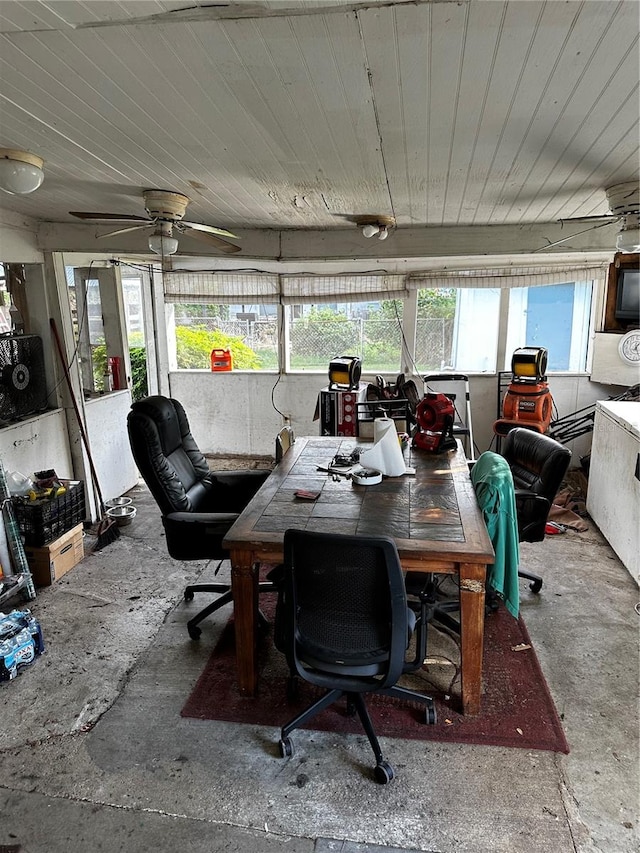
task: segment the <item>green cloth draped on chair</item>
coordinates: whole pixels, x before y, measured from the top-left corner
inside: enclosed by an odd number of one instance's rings
[[[504,601],[507,610],[517,619],[519,612],[519,594],[518,569],[520,557],[514,483],[511,470],[505,458],[494,452],[486,451],[479,456],[471,471],[471,478],[495,553],[495,563],[488,568],[488,583]]]

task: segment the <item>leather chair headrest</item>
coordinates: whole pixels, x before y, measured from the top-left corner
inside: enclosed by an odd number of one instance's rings
[[[140,415],[144,415],[154,422],[158,431],[158,435],[164,455],[168,456],[182,445],[184,435],[189,432],[188,423],[184,409],[177,400],[160,396],[151,396],[132,404],[132,411]]]

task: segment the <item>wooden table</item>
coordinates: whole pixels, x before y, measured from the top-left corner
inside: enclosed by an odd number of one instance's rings
[[[405,450],[406,464],[416,469],[416,474],[385,479],[379,485],[355,486],[347,479],[336,480],[316,468],[328,466],[336,453],[347,453],[364,442],[337,437],[299,437],[230,530],[223,543],[231,555],[239,691],[245,695],[255,695],[258,687],[257,654],[258,566],[260,562],[273,564],[283,560],[283,536],[288,527],[338,533],[387,534],[395,539],[404,570],[455,574],[459,577],[461,606],[461,701],[463,714],[477,714],[480,707],[486,565],[493,562],[494,553],[473,489],[462,447],[439,456],[412,449]],[[316,502],[302,501],[293,494],[298,488],[322,492]]]

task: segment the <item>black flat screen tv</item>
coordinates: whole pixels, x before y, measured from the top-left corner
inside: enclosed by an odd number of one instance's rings
[[[622,324],[640,326],[640,269],[622,267],[618,270],[616,283],[617,287],[616,294],[615,319]]]

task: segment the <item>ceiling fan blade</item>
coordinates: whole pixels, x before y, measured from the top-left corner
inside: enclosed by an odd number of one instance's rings
[[[87,212],[78,212],[70,211],[69,214],[81,219],[90,219],[123,221],[124,222],[132,221],[151,222],[148,217],[133,215],[109,213]]]
[[[199,223],[190,222],[182,220],[181,224],[189,228],[210,234],[214,234],[223,237],[229,237],[235,239],[240,239],[233,233],[223,229]]]
[[[179,223],[178,230],[213,246],[223,253],[232,254],[241,251],[241,248],[211,233],[194,229],[189,225],[185,226],[185,222]]]
[[[144,224],[131,226],[106,233],[107,234],[98,235],[96,239],[101,239],[118,235],[123,234],[134,231],[151,227],[155,225],[155,221],[146,221]]]
[[[580,217],[571,217],[557,220],[562,224],[570,222],[587,222],[591,221],[596,222],[603,222],[604,225],[613,223],[618,221],[621,217],[616,214],[604,214],[600,215],[595,215]],[[605,223],[604,220],[608,220]]]
[[[609,226],[619,220],[621,217],[616,217],[608,221],[593,225],[590,227],[574,233],[566,237],[548,244],[532,251],[534,253],[543,251],[566,242],[573,238],[590,231]],[[563,222],[574,221],[576,220],[561,220]]]

